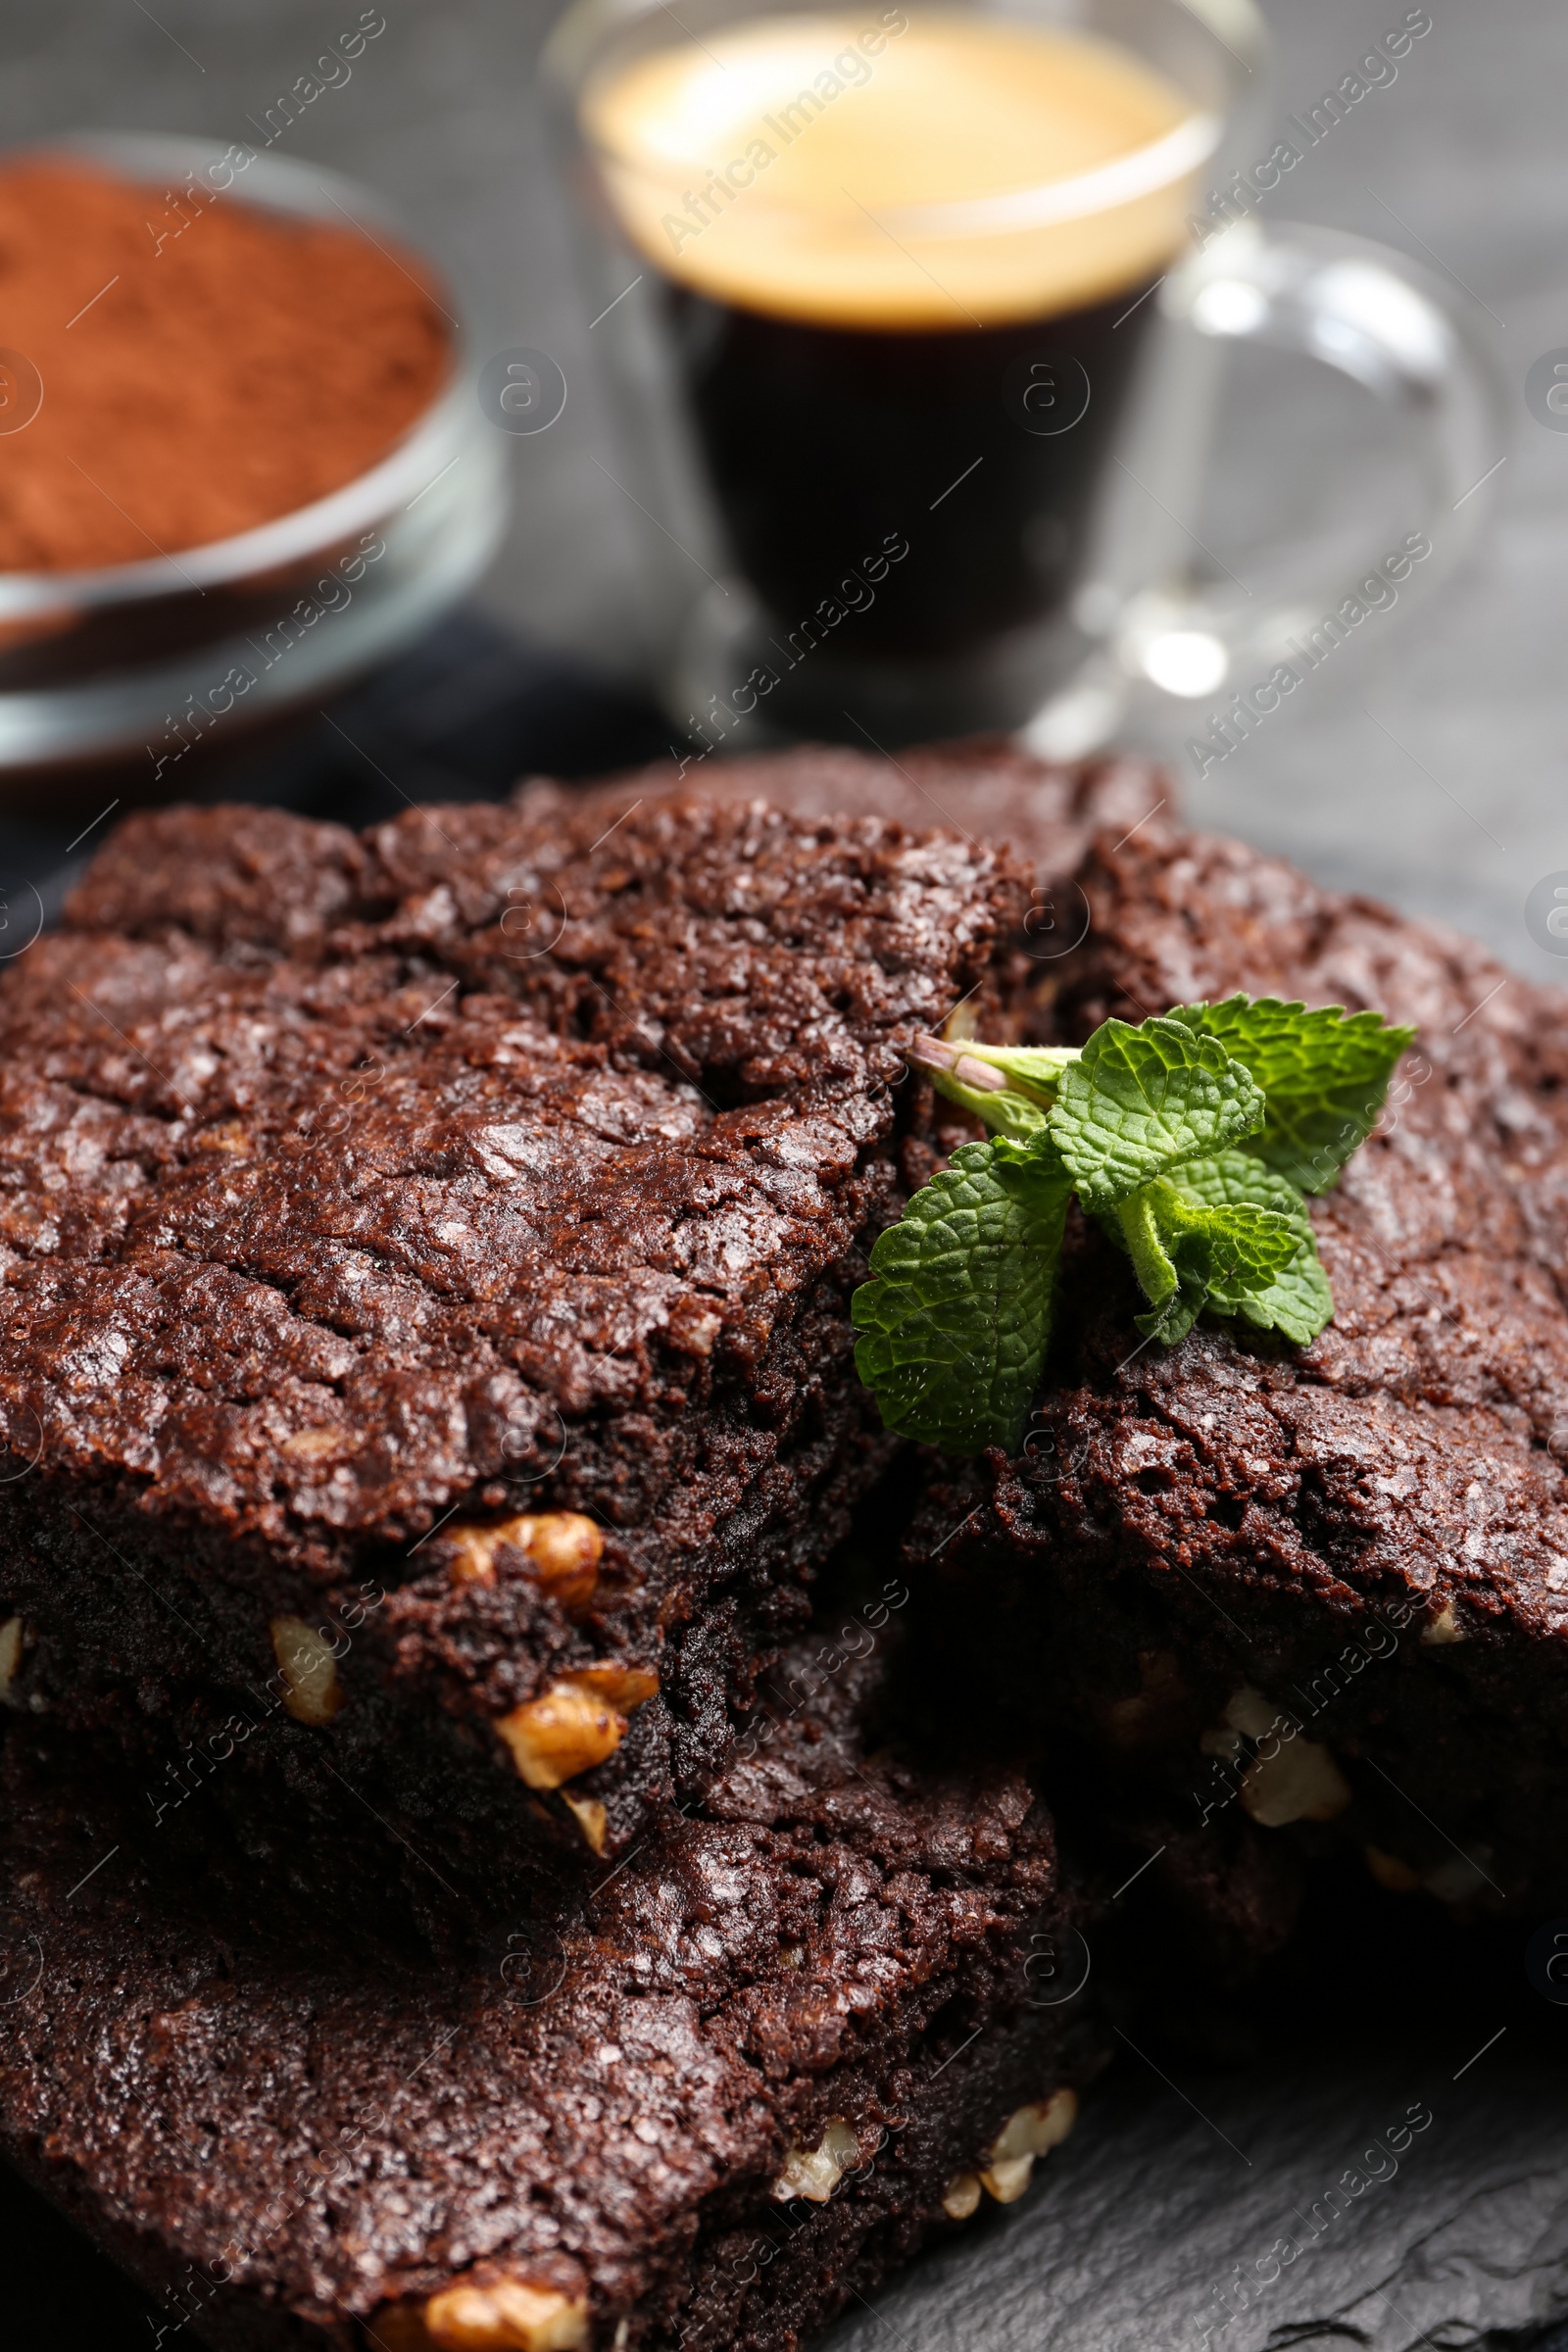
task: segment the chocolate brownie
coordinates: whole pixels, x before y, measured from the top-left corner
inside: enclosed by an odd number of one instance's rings
[[[1048,1029],[1073,1042],[1110,1013],[1128,1019],[1238,991],[1377,1009],[1419,1028],[1377,1132],[1310,1213],[1336,1303],[1333,1324],[1305,1349],[1226,1323],[1200,1324],[1174,1349],[1139,1340],[1126,1262],[1092,1229],[1073,1225],[1063,1311],[1034,1422],[1017,1456],[938,1464],[909,1549],[948,1599],[943,1658],[977,1649],[1012,1707],[1052,1725],[1093,1762],[1183,1805],[1193,1827],[1239,1805],[1271,1834],[1310,1843],[1352,1837],[1382,1884],[1467,1903],[1563,1906],[1568,1890],[1568,998],[1511,975],[1470,941],[1340,895],[1237,843],[1149,830],[1117,850],[1102,840],[1079,876],[1094,911],[1091,936],[1063,964]]]
[[[349,1820],[421,1885],[507,1901],[509,1877],[554,1840],[586,1861],[624,1853],[654,1809],[697,1789],[720,1763],[755,1667],[806,1615],[805,1587],[890,1449],[852,1365],[848,1303],[874,1234],[897,1211],[930,1100],[905,1078],[901,1042],[966,1003],[992,1021],[1033,985],[1035,965],[1015,948],[1029,884],[1006,854],[944,833],[678,799],[622,814],[445,806],[356,835],[271,810],[167,808],[122,825],[49,935],[7,971],[0,1013],[0,1695],[184,1759],[150,1776],[153,1810],[221,1764],[225,1790],[271,1819],[265,1751],[318,1819]]]
[[[690,1818],[673,1817],[558,1916],[523,1921],[468,1968],[362,1972],[340,1957],[333,1891],[244,1903],[200,1881],[182,1885],[141,1820],[83,1769],[79,1745],[56,1727],[14,1724],[0,1759],[6,2031],[0,2037],[0,2150],[158,2297],[164,2324],[219,2346],[366,2346],[366,2352],[568,2352],[664,2346],[786,2352],[935,2233],[1023,2194],[1039,2157],[1063,2137],[1102,2049],[1088,1998],[1043,1992],[1040,1957],[1070,1941],[1086,1901],[1064,1879],[1046,1812],[1016,1772],[918,1770],[859,1729],[882,1659],[813,1671],[809,1653],[791,1662],[795,1710],[767,1716]]]
[[[1053,886],[1074,873],[1097,831],[1120,835],[1174,812],[1175,787],[1167,772],[1139,758],[1116,754],[1071,765],[1038,760],[1006,737],[985,737],[885,753],[816,745],[764,754],[662,761],[583,789],[532,778],[518,789],[518,805],[532,812],[591,807],[613,812],[635,803],[680,793],[729,803],[760,798],[796,815],[877,816],[919,828],[934,826],[1011,847],[1036,876],[1038,911],[1027,928],[1044,978],[1054,956],[1076,940],[1086,910],[1080,896],[1068,887],[1053,902]]]

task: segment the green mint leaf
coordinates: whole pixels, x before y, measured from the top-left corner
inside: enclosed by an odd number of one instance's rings
[[[1168,1168],[1227,1147],[1260,1127],[1264,1116],[1264,1096],[1247,1068],[1217,1041],[1174,1020],[1152,1017],[1137,1027],[1107,1019],[1090,1038],[1079,1060],[1062,1070],[1050,1131],[1088,1209],[1107,1209]]]
[[[1183,1335],[1202,1308],[1225,1298],[1224,1312],[1236,1312],[1235,1300],[1270,1286],[1296,1256],[1300,1239],[1294,1222],[1271,1203],[1203,1196],[1184,1187],[1178,1170],[1172,1177],[1154,1180],[1115,1206],[1117,1233],[1128,1250],[1152,1311],[1138,1319],[1141,1330],[1169,1344]]]
[[[1261,1329],[1275,1329],[1299,1346],[1308,1344],[1325,1328],[1335,1311],[1332,1292],[1318,1257],[1305,1200],[1290,1180],[1262,1164],[1248,1148],[1228,1151],[1174,1170],[1166,1181],[1189,1201],[1211,1209],[1251,1207],[1255,1211],[1271,1211],[1289,1228],[1294,1244],[1289,1259],[1268,1277],[1258,1281],[1255,1268],[1217,1273],[1209,1288],[1206,1303],[1215,1314],[1241,1316]]]
[[[943,1170],[913,1196],[903,1220],[878,1238],[870,1259],[872,1279],[856,1292],[852,1304],[858,1375],[874,1391],[885,1426],[957,1455],[976,1452],[993,1444],[1016,1444],[1040,1379],[1049,1333],[1070,1180],[1050,1143],[1033,1150],[1003,1141],[962,1146]]]
[[[1306,1193],[1327,1190],[1378,1121],[1393,1070],[1416,1033],[1412,1028],[1388,1025],[1380,1013],[1365,1011],[1348,1015],[1337,1005],[1308,1011],[1302,1004],[1238,996],[1213,1005],[1200,1004],[1177,1008],[1165,1017],[1216,1042],[1248,1068],[1267,1099],[1263,1129],[1250,1140],[1247,1150]]]

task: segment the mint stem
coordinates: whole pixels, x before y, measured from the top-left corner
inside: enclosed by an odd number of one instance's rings
[[[1006,1090],[1007,1080],[995,1067],[933,1036],[919,1035],[911,1042],[906,1056],[911,1063],[935,1075],[939,1073],[950,1075],[972,1090],[980,1092],[999,1092]]]
[[[1161,1238],[1154,1212],[1152,1188],[1146,1185],[1115,1204],[1113,1211],[1146,1297],[1153,1307],[1160,1307],[1178,1287],[1178,1277]]]

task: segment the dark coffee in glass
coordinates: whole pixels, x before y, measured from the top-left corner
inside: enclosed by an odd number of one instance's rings
[[[948,660],[1055,614],[1078,577],[1091,513],[1154,303],[1147,299],[1181,241],[1191,174],[1212,136],[1178,90],[1133,54],[1096,38],[977,13],[892,10],[865,15],[755,18],[604,71],[585,92],[581,112],[613,210],[661,276],[686,408],[730,556],[781,644],[826,599],[857,599],[856,653],[865,658]]]
[[[906,543],[909,555],[889,571],[856,629],[856,643],[866,655],[960,654],[1005,631],[1053,616],[1078,577],[1093,504],[1152,304],[1136,309],[1138,289],[1057,317],[982,330],[876,333],[780,319],[671,287],[678,352],[703,452],[736,563],[771,615],[787,623],[808,612],[872,551]]]

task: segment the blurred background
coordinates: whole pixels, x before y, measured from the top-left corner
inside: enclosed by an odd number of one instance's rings
[[[1524,914],[1532,886],[1568,865],[1563,619],[1568,601],[1568,435],[1538,419],[1524,398],[1531,364],[1568,341],[1568,177],[1560,97],[1568,77],[1568,14],[1549,0],[1430,0],[1433,32],[1308,155],[1264,209],[1376,237],[1440,272],[1491,337],[1506,391],[1508,431],[1488,495],[1496,505],[1478,556],[1428,604],[1374,616],[1240,752],[1200,781],[1177,731],[1170,746],[1190,814],[1294,858],[1326,882],[1373,893],[1477,932],[1521,972],[1568,980],[1568,964],[1533,941]],[[468,300],[485,347],[535,346],[558,361],[571,394],[550,432],[509,440],[515,503],[505,546],[466,615],[425,658],[399,664],[400,717],[377,706],[372,760],[399,791],[461,790],[466,771],[496,787],[509,764],[583,771],[660,751],[666,734],[637,679],[636,515],[613,482],[613,434],[532,87],[533,62],[557,13],[550,0],[381,0],[388,29],[289,129],[291,155],[338,168],[387,194]],[[0,19],[0,132],[8,143],[100,125],[241,138],[358,9],[256,0],[57,0],[47,12],[11,8]],[[1233,370],[1203,541],[1244,573],[1246,546],[1285,526],[1316,524],[1325,470],[1348,515],[1377,496],[1391,466],[1386,421],[1367,399],[1321,366],[1242,352]],[[1271,121],[1311,106],[1403,12],[1357,0],[1263,0],[1279,49]],[[474,749],[452,775],[449,747],[466,733]]]

